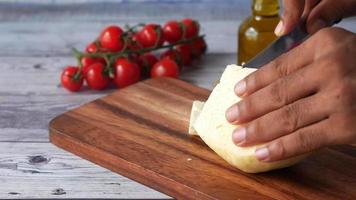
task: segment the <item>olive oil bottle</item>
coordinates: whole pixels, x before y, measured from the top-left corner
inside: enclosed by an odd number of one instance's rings
[[[252,0],[252,15],[243,21],[239,28],[238,35],[238,64],[242,65],[248,61],[256,55],[278,37],[274,34],[274,30],[280,20],[279,15],[279,4],[278,0]]]

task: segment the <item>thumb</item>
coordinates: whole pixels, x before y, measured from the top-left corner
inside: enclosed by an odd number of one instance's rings
[[[298,24],[303,13],[305,1],[303,0],[283,0],[283,4],[284,10],[283,9],[282,19],[277,26],[275,30],[275,34],[278,36],[281,36],[288,33]]]

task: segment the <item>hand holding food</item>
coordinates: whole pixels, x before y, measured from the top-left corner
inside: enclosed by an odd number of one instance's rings
[[[281,160],[313,151],[322,147],[331,145],[356,143],[356,64],[355,60],[356,50],[356,35],[341,28],[326,28],[319,31],[305,42],[238,82],[235,88],[236,95],[243,97],[243,100],[229,108],[226,114],[227,119],[232,123],[240,125],[234,132],[232,138],[236,145],[243,147],[264,143],[268,143],[256,150],[255,154],[259,160],[267,162]]]
[[[204,142],[222,158],[232,165],[248,173],[256,173],[289,166],[297,162],[303,158],[303,156],[293,158],[277,162],[272,162],[268,163],[259,161],[255,155],[255,151],[261,144],[248,147],[240,147],[235,145],[231,139],[233,130],[238,126],[229,123],[225,117],[225,112],[228,107],[241,100],[234,92],[235,81],[243,78],[257,69],[245,68],[234,65],[229,65],[225,70],[220,80],[220,82],[214,89],[205,103],[199,102],[193,102],[192,111],[190,120],[190,134],[195,135],[199,135]]]

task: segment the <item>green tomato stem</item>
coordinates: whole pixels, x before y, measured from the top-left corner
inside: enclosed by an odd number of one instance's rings
[[[200,35],[202,36],[198,36],[188,39],[184,39],[179,41],[175,43],[164,45],[160,47],[156,47],[146,48],[138,50],[126,50],[118,52],[114,52],[102,53],[101,52],[97,53],[87,53],[81,52],[74,48],[73,47],[73,52],[76,57],[83,57],[100,58],[104,58],[105,56],[112,57],[117,57],[121,56],[125,54],[142,54],[144,53],[158,50],[163,49],[171,48],[178,45],[184,44],[188,44],[200,38],[204,38],[206,36],[204,35]]]

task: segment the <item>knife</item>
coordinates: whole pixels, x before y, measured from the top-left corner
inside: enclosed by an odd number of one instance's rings
[[[282,36],[273,42],[273,43],[263,50],[253,58],[249,61],[243,65],[243,67],[256,68],[260,68],[263,66],[289,50],[301,43],[306,39],[308,38],[309,34],[306,32],[304,19],[303,21],[299,23],[299,25],[294,28],[289,34]]]

